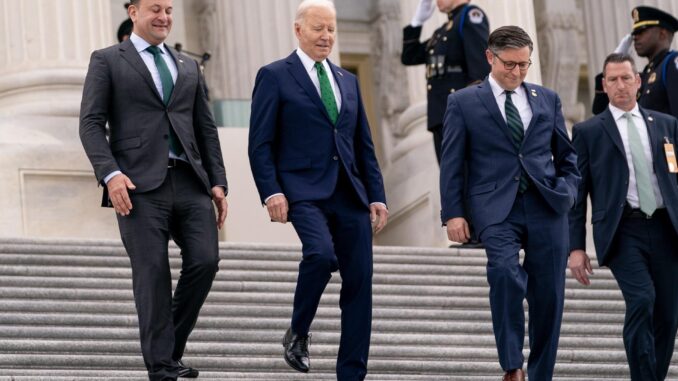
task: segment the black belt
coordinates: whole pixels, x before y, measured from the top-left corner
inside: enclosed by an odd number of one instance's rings
[[[668,215],[666,208],[656,209],[652,215],[648,215],[638,208],[633,208],[627,203],[624,208],[623,215],[621,215],[625,218],[634,219],[646,219],[648,220],[666,216]]]
[[[178,159],[170,158],[169,157],[167,168],[175,168],[181,165],[190,165],[186,161]]]

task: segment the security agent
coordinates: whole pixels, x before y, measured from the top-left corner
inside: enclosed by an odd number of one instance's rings
[[[422,24],[431,17],[435,9],[434,0],[421,0],[411,23],[403,29],[403,48],[401,60],[404,65],[413,65],[426,64],[428,130],[433,133],[436,156],[440,163],[443,117],[445,112],[447,96],[452,92],[481,81],[489,74],[490,67],[485,57],[489,32],[489,23],[485,14],[479,7],[469,4],[470,0],[436,0],[438,9],[448,15],[448,21],[438,28],[428,40],[420,42]]]
[[[630,48],[631,38],[637,55],[647,58],[649,62],[641,72],[641,84],[638,95],[638,103],[642,107],[672,115],[678,118],[678,52],[669,49],[675,32],[678,28],[678,20],[673,16],[659,9],[647,6],[638,6],[632,10],[633,25],[631,36],[625,38],[615,52],[620,53],[627,53]],[[602,90],[602,75],[597,75],[596,80],[596,93],[593,105],[593,113],[598,114],[606,110],[608,102],[607,96]]]

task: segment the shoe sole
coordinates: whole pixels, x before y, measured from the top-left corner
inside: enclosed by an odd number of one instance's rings
[[[293,369],[299,372],[304,373],[308,373],[310,369],[306,369],[306,370],[296,367],[293,363],[289,361],[287,357],[284,354],[283,357],[286,363]]]

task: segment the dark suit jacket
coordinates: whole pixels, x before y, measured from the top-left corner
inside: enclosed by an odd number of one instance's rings
[[[130,39],[118,44],[92,53],[84,87],[80,116],[80,135],[82,143],[94,169],[97,179],[101,184],[105,176],[117,170],[127,175],[136,186],[137,193],[152,190],[161,185],[166,176],[169,151],[168,132],[172,127],[181,142],[192,167],[209,195],[213,186],[227,184],[217,129],[204,92],[203,81],[197,62],[167,47],[177,66],[178,74],[169,103],[165,106],[148,69]],[[106,137],[106,122],[110,126],[110,138]],[[103,202],[107,204],[106,193]]]
[[[515,148],[507,126],[501,114],[487,78],[483,83],[450,94],[445,115],[440,182],[442,201],[442,218],[443,224],[451,218],[464,216],[463,198],[464,191],[463,161],[468,159],[468,181],[467,190],[471,217],[479,234],[487,226],[501,222],[508,216],[517,195],[521,168],[526,172],[531,181],[530,187],[534,187],[557,214],[565,214],[573,206],[580,177],[576,165],[576,155],[567,134],[558,96],[551,90],[528,83],[523,83],[533,115],[531,122],[526,131],[522,145],[519,150]]]
[[[291,56],[262,67],[258,72],[253,92],[249,139],[249,155],[251,168],[262,202],[269,196],[276,193],[284,193],[289,202],[318,200],[327,199],[334,191],[338,177],[339,165],[343,166],[362,203],[385,202],[383,182],[377,161],[356,77],[328,61],[341,93],[341,108],[336,124],[333,125],[319,95],[296,52],[292,52]]]
[[[609,108],[603,112],[573,127],[573,143],[578,154],[578,165],[582,176],[576,205],[570,214],[570,241],[571,249],[586,249],[586,230],[585,225],[587,210],[587,195],[591,196],[592,210],[593,237],[599,264],[605,265],[614,236],[621,219],[628,191],[629,170],[621,136]],[[646,109],[639,108],[647,126],[653,157],[653,167],[664,202],[674,227],[678,227],[678,184],[676,174],[669,173],[663,145],[666,137],[674,146],[678,140],[678,121],[671,116]]]

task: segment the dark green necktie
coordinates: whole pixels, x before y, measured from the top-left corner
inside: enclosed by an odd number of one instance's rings
[[[335,97],[330,83],[329,78],[321,62],[316,62],[314,66],[315,66],[317,73],[319,81],[321,96],[322,101],[326,109],[333,124],[336,123],[338,116],[338,109]]]
[[[519,151],[524,137],[524,127],[519,113],[510,96],[516,92],[512,91],[505,91],[506,96],[505,105],[506,122],[514,145]],[[519,188],[519,193],[524,193],[528,186],[528,179],[524,171],[521,169]]]
[[[159,47],[151,45],[145,49],[153,54],[155,63],[160,77],[162,88],[162,96],[164,104],[168,105],[174,86],[174,82],[170,71],[165,61],[162,57],[162,53]],[[171,151],[176,155],[179,156],[183,153],[183,149],[172,127],[169,128],[169,143]]]

